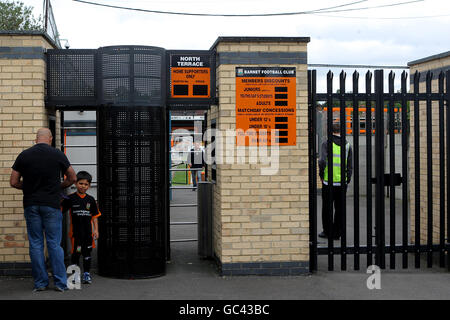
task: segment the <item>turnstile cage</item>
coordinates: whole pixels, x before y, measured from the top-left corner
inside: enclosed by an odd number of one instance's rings
[[[98,169],[98,199],[102,216],[99,220],[99,231],[101,235],[98,245],[98,268],[101,275],[123,278],[151,277],[164,274],[166,257],[167,235],[167,187],[166,132],[165,108],[161,107],[128,107],[108,107],[100,108],[97,113],[98,125],[97,131]]]
[[[98,56],[100,69],[99,74],[101,81],[100,100],[102,104],[135,106],[161,105],[161,101],[165,98],[165,87],[163,87],[165,80],[164,66],[165,60],[165,50],[161,48],[142,46],[114,46],[112,47],[103,47],[98,50]]]

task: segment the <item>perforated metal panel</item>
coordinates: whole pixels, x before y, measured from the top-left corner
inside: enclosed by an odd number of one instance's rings
[[[167,205],[167,193],[166,128],[165,109],[161,107],[128,107],[103,107],[97,112],[98,126],[98,186],[99,204],[102,214],[99,225],[102,236],[99,240],[98,257],[99,271],[101,275],[126,278],[159,276],[165,272]]]
[[[104,105],[129,106],[165,106],[166,95],[165,52],[163,48],[143,46],[114,46],[112,47],[103,47],[96,50],[64,50],[60,49],[48,50],[47,55],[47,105],[60,107],[71,106],[84,106],[95,109]]]
[[[99,49],[100,79],[101,84],[100,97],[101,104],[116,105],[141,106],[159,106],[164,105],[165,99],[165,76],[163,64],[165,63],[165,50],[161,48],[151,47],[129,46],[117,46],[115,47],[104,47]]]
[[[94,105],[97,103],[96,94],[96,86],[95,63],[96,50],[49,50],[47,53],[47,105]]]

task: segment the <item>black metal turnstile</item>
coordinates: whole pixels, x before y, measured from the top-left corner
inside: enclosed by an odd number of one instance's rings
[[[150,47],[118,46],[100,48],[97,54],[97,86],[98,98],[102,104],[97,111],[98,198],[102,216],[99,220],[99,231],[101,235],[98,244],[98,270],[100,275],[124,278],[152,277],[164,274],[167,250],[168,182],[167,143],[167,125],[165,101],[165,49]]]
[[[102,216],[99,220],[100,239],[98,245],[98,259],[99,275],[128,278],[157,276],[165,273],[166,252],[167,196],[167,172],[165,134],[165,108],[129,107],[108,107],[98,110],[98,195]]]
[[[47,69],[46,107],[64,110],[95,110],[97,115],[98,203],[103,216],[99,219],[98,266],[100,275],[125,278],[148,277],[164,274],[166,260],[170,258],[169,191],[169,167],[168,110],[188,110],[207,109],[215,101],[215,53],[211,51],[166,50],[158,47],[142,46],[112,46],[95,49],[51,49],[46,51]],[[177,67],[182,58],[202,59],[202,69],[209,68],[210,80],[201,83],[201,87],[209,87],[209,93],[173,96],[169,89],[173,84],[172,67]],[[196,72],[185,67],[190,78]],[[192,82],[190,85],[193,89],[196,85]]]

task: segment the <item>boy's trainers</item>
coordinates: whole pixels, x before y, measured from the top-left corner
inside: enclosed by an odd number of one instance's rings
[[[92,282],[92,280],[90,274],[88,272],[84,272],[82,279],[82,283],[85,284],[91,284]]]

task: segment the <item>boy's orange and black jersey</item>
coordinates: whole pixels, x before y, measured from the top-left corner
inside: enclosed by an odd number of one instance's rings
[[[76,192],[69,195],[62,201],[62,211],[70,210],[71,223],[69,236],[73,239],[77,239],[80,244],[89,246],[93,244],[92,233],[92,219],[99,217],[101,214],[98,209],[95,199],[91,196],[87,194],[81,195]]]

